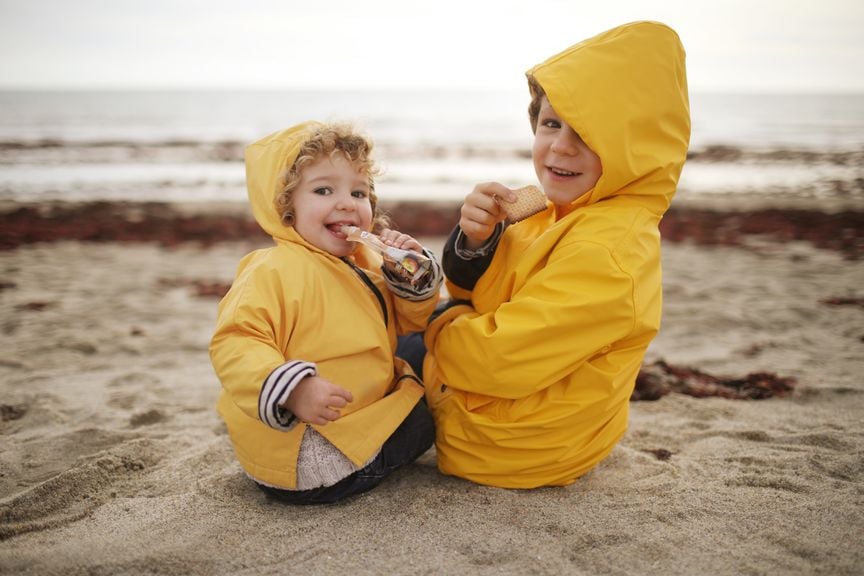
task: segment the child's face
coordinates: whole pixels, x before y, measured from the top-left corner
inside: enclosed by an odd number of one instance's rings
[[[532,153],[535,170],[546,196],[557,206],[566,206],[592,189],[602,174],[602,166],[599,156],[590,149],[576,132],[560,118],[544,96],[541,103]]]
[[[365,230],[370,230],[373,215],[370,199],[370,187],[366,173],[358,169],[342,155],[317,159],[303,169],[300,182],[293,195],[294,217],[294,229],[309,243],[336,256],[347,256],[355,250],[355,243],[346,240],[339,228],[343,225],[352,225]]]

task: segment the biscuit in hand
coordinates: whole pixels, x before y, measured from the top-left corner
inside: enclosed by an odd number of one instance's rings
[[[509,221],[513,223],[518,222],[546,209],[546,195],[536,186],[530,185],[514,190],[514,193],[518,196],[516,202],[511,203],[503,200],[499,200],[499,204],[506,213]]]

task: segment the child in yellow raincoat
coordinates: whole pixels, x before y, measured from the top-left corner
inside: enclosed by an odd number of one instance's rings
[[[638,21],[610,30],[559,53],[527,72],[532,101],[528,110],[535,139],[532,154],[535,170],[546,197],[546,210],[505,227],[504,204],[515,199],[515,193],[497,182],[478,185],[465,199],[459,224],[445,247],[443,262],[449,290],[456,302],[431,322],[425,334],[426,355],[423,370],[429,404],[435,417],[438,464],[442,472],[489,485],[517,488],[570,484],[605,458],[627,429],[629,399],[645,352],[660,327],[662,297],[659,222],[674,195],[689,145],[690,125],[684,51],[676,33],[663,24]]]
[[[433,421],[424,402],[422,385],[406,363],[394,357],[397,335],[422,328],[436,304],[443,276],[432,254],[411,237],[385,228],[380,238],[392,247],[423,253],[432,260],[426,279],[405,278],[382,266],[381,253],[347,238],[344,225],[370,231],[377,218],[370,142],[344,125],[308,122],[268,136],[246,148],[247,188],[254,215],[261,227],[273,237],[276,245],[244,256],[230,290],[220,304],[216,330],[210,345],[211,360],[224,388],[217,404],[243,470],[267,492],[291,503],[327,503],[368,490],[397,468],[413,461],[431,446],[434,436]]]

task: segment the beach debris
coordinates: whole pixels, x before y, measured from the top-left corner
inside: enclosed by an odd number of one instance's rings
[[[71,342],[60,345],[60,348],[80,353],[86,355],[94,355],[98,353],[98,348],[94,345],[88,342]]]
[[[667,461],[672,458],[673,453],[667,449],[660,448],[656,449],[647,449],[642,451],[653,455],[657,459],[661,461]]]
[[[831,306],[855,306],[864,308],[864,297],[832,297],[820,300],[820,303]]]
[[[754,343],[738,351],[743,355],[749,357],[755,357],[759,355],[764,351],[766,347],[773,347],[773,345],[769,343]]]
[[[222,298],[230,289],[232,283],[218,282],[211,282],[196,280],[192,284],[195,290],[195,295],[198,297]]]
[[[191,287],[195,296],[201,298],[221,298],[227,293],[231,286],[231,283],[216,281],[211,281],[198,279],[176,278],[160,278],[157,284],[161,287],[168,288]]]
[[[735,399],[758,400],[789,395],[793,390],[797,380],[790,377],[781,377],[769,372],[754,372],[739,378],[728,378],[714,376],[693,368],[669,364],[661,359],[649,364],[644,364],[639,373],[631,400],[656,400],[670,393],[675,392],[699,398],[716,397]]]
[[[29,408],[29,404],[0,404],[0,421],[6,422],[7,421],[17,420],[23,417],[27,412]]]
[[[673,206],[665,213],[660,225],[661,236],[665,242],[677,242],[690,241],[697,245],[747,247],[749,241],[757,237],[762,240],[782,243],[805,241],[817,248],[836,251],[849,260],[858,260],[864,257],[864,227],[861,222],[864,212],[857,210],[824,211],[790,208],[771,208],[741,211],[727,210],[723,211],[695,208],[682,208]]]
[[[92,242],[153,242],[169,247],[191,242],[206,246],[239,241],[257,246],[271,245],[272,240],[249,214],[243,211],[190,212],[170,203],[154,202],[47,202],[17,203],[0,211],[0,250],[16,248],[27,244],[68,240]],[[829,210],[791,208],[739,209],[711,209],[672,205],[659,224],[663,240],[670,243],[691,242],[697,245],[744,247],[752,237],[775,242],[805,241],[818,248],[838,252],[851,261],[864,259],[864,211],[859,209]],[[447,202],[429,200],[421,202],[382,203],[388,212],[398,216],[399,229],[415,237],[448,235],[459,220],[459,210]]]
[[[427,280],[431,271],[431,261],[427,256],[413,251],[396,248],[385,244],[377,235],[354,226],[341,226],[341,231],[345,234],[348,240],[363,243],[381,255],[384,262],[384,267],[392,273],[416,286],[422,286]]]
[[[19,304],[16,308],[20,310],[32,311],[36,311],[38,312],[43,311],[54,306],[56,304],[52,302],[36,301]]]
[[[155,424],[166,420],[167,418],[165,414],[161,411],[156,409],[152,409],[141,413],[137,413],[132,415],[129,422],[131,427],[135,428],[143,426]]]

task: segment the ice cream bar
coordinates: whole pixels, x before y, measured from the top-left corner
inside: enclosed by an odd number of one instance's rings
[[[382,241],[377,235],[354,226],[342,226],[341,231],[346,235],[348,240],[361,242],[382,255],[385,267],[403,279],[409,281],[414,286],[422,285],[431,269],[431,260],[423,254],[389,246]]]

